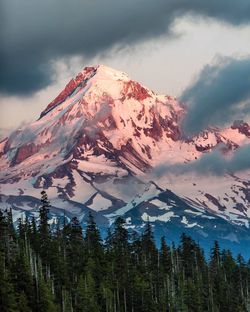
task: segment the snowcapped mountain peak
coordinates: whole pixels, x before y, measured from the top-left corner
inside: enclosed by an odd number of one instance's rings
[[[134,171],[138,170],[144,172],[150,165],[154,153],[158,153],[159,147],[156,143],[164,139],[165,141],[170,139],[177,140],[180,135],[178,124],[179,115],[183,110],[175,99],[165,96],[159,96],[139,83],[130,79],[127,74],[102,65],[85,67],[75,78],[71,79],[62,91],[45,109],[38,120],[22,129],[13,133],[6,141],[1,144],[5,162],[13,166],[28,161],[42,164],[44,158],[49,159],[56,154],[59,161],[73,155],[83,159],[87,159],[87,149],[94,155],[104,154],[106,158],[116,159],[116,162],[121,163],[130,170]]]
[[[77,90],[85,88],[85,89],[94,88],[106,91],[108,84],[112,83],[113,86],[115,81],[125,82],[130,81],[130,79],[127,74],[124,73],[111,68],[104,65],[97,65],[93,66],[85,67],[82,71],[78,73],[76,77],[70,80],[69,82],[62,91],[46,108],[41,114],[40,118],[47,114],[50,111],[67,99],[68,97],[77,92]]]
[[[178,217],[174,207],[179,207],[178,214],[181,215],[184,206],[188,205],[184,220],[190,220],[188,226],[195,225],[194,216],[209,212],[238,224],[248,224],[250,214],[249,193],[249,180],[234,176],[210,177],[211,181],[207,182],[208,177],[189,173],[177,177],[167,170],[168,166],[195,164],[205,153],[209,153],[221,144],[227,150],[233,150],[245,144],[249,144],[250,134],[250,125],[240,121],[223,130],[215,128],[208,129],[199,135],[188,140],[180,133],[181,121],[185,112],[183,107],[174,97],[159,95],[132,79],[126,74],[103,65],[84,67],[75,78],[71,79],[62,91],[45,109],[38,120],[14,132],[0,143],[0,206],[4,206],[8,200],[16,200],[16,206],[22,198],[29,204],[30,196],[38,201],[41,189],[46,189],[54,207],[65,208],[73,212],[81,213],[82,209],[90,209],[97,212],[107,221],[109,217],[136,211],[142,223],[147,219],[167,222]],[[151,182],[146,185],[147,174]],[[191,207],[200,208],[198,212]],[[212,220],[210,214],[207,220]]]
[[[83,75],[90,71],[94,72],[94,76],[95,75],[97,79],[104,79],[121,80],[126,81],[130,80],[129,75],[121,71],[117,70],[102,64],[101,64],[90,67],[85,67],[82,72],[83,74]]]

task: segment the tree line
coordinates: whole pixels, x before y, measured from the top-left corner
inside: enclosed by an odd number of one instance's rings
[[[250,297],[249,293],[250,277],[250,261],[246,262],[240,255],[235,259],[229,250],[221,250],[217,241],[213,243],[209,258],[205,257],[204,252],[200,246],[189,236],[182,234],[179,245],[168,245],[162,236],[159,249],[155,244],[151,222],[146,223],[142,234],[127,231],[124,219],[118,217],[112,227],[108,229],[105,241],[103,241],[93,216],[89,214],[86,228],[82,229],[79,220],[74,216],[70,222],[58,222],[52,227],[49,220],[49,211],[50,205],[47,195],[43,190],[39,215],[39,219],[31,218],[19,219],[17,227],[14,227],[11,210],[5,211],[0,211],[0,312],[7,312],[111,312],[190,312],[237,312],[250,311]]]

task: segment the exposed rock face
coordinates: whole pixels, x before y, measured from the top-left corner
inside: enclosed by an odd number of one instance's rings
[[[249,124],[243,121],[235,121],[231,128],[234,129],[238,129],[236,130],[240,131],[238,132],[243,134],[250,138],[250,128]]]
[[[127,99],[131,99],[131,98],[138,101],[142,101],[146,99],[146,98],[150,98],[151,96],[148,90],[142,86],[137,82],[130,80],[131,81],[126,81],[124,84],[123,93],[124,91],[124,97]]]
[[[83,72],[79,73],[76,77],[75,79],[70,80],[70,81],[66,86],[62,92],[53,100],[41,114],[40,118],[41,118],[52,109],[64,101],[75,91],[77,87],[84,87],[84,83],[88,81],[96,72],[96,68],[92,67],[86,67]]]
[[[12,160],[12,161],[11,165],[13,166],[19,164],[23,161],[29,157],[33,155],[39,151],[40,147],[36,145],[33,143],[28,143],[30,144],[23,145],[18,148],[15,154],[15,156]]]

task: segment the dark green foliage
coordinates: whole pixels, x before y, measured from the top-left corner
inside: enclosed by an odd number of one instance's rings
[[[70,223],[54,224],[53,231],[49,223],[49,203],[46,193],[42,191],[40,218],[36,225],[36,220],[25,218],[18,221],[17,230],[14,229],[11,211],[0,211],[0,312],[142,312],[174,312],[178,311],[187,312],[242,312],[250,310],[249,290],[250,276],[250,262],[246,263],[240,254],[235,260],[229,250],[221,250],[217,241],[212,247],[209,260],[205,259],[203,251],[192,238],[184,234],[180,237],[180,244],[177,248],[173,245],[169,246],[162,237],[159,250],[155,244],[151,224],[147,222],[143,234],[129,233],[125,222],[122,218],[118,218],[109,230],[107,240],[103,243],[100,234],[93,217],[90,213],[87,224],[83,230],[77,218],[73,218]]]
[[[17,294],[14,290],[14,288],[13,284],[11,280],[9,271],[6,266],[5,261],[5,256],[1,251],[0,256],[0,311],[3,312],[11,312],[18,311],[17,306]]]
[[[45,191],[41,191],[41,206],[39,210],[39,218],[40,216],[38,232],[39,234],[39,251],[42,259],[45,266],[49,264],[50,258],[50,240],[51,236],[50,229],[48,222],[49,218],[49,212],[50,204],[47,195]]]

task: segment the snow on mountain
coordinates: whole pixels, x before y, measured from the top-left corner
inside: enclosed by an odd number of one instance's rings
[[[211,128],[192,138],[187,138],[181,130],[180,124],[186,113],[185,109],[174,97],[157,94],[137,82],[130,79],[128,75],[102,65],[84,68],[44,110],[39,119],[28,125],[15,131],[7,138],[0,142],[0,194],[1,207],[13,206],[16,211],[36,211],[39,204],[40,191],[45,188],[53,205],[53,211],[58,214],[65,209],[69,215],[76,214],[83,219],[87,211],[92,210],[103,226],[111,222],[119,215],[127,216],[130,226],[142,225],[147,220],[156,224],[160,222],[168,226],[178,221],[178,228],[204,230],[203,219],[216,221],[247,228],[249,224],[250,213],[249,200],[250,171],[219,176],[210,174],[209,176],[196,172],[188,172],[179,176],[167,171],[159,177],[154,176],[154,182],[149,182],[150,172],[162,165],[171,166],[194,163],[204,155],[219,147],[227,157],[233,151],[250,142],[250,126],[244,122],[236,121],[231,127],[224,129]],[[177,206],[162,199],[169,192],[181,200]],[[229,232],[223,237],[231,237]]]

